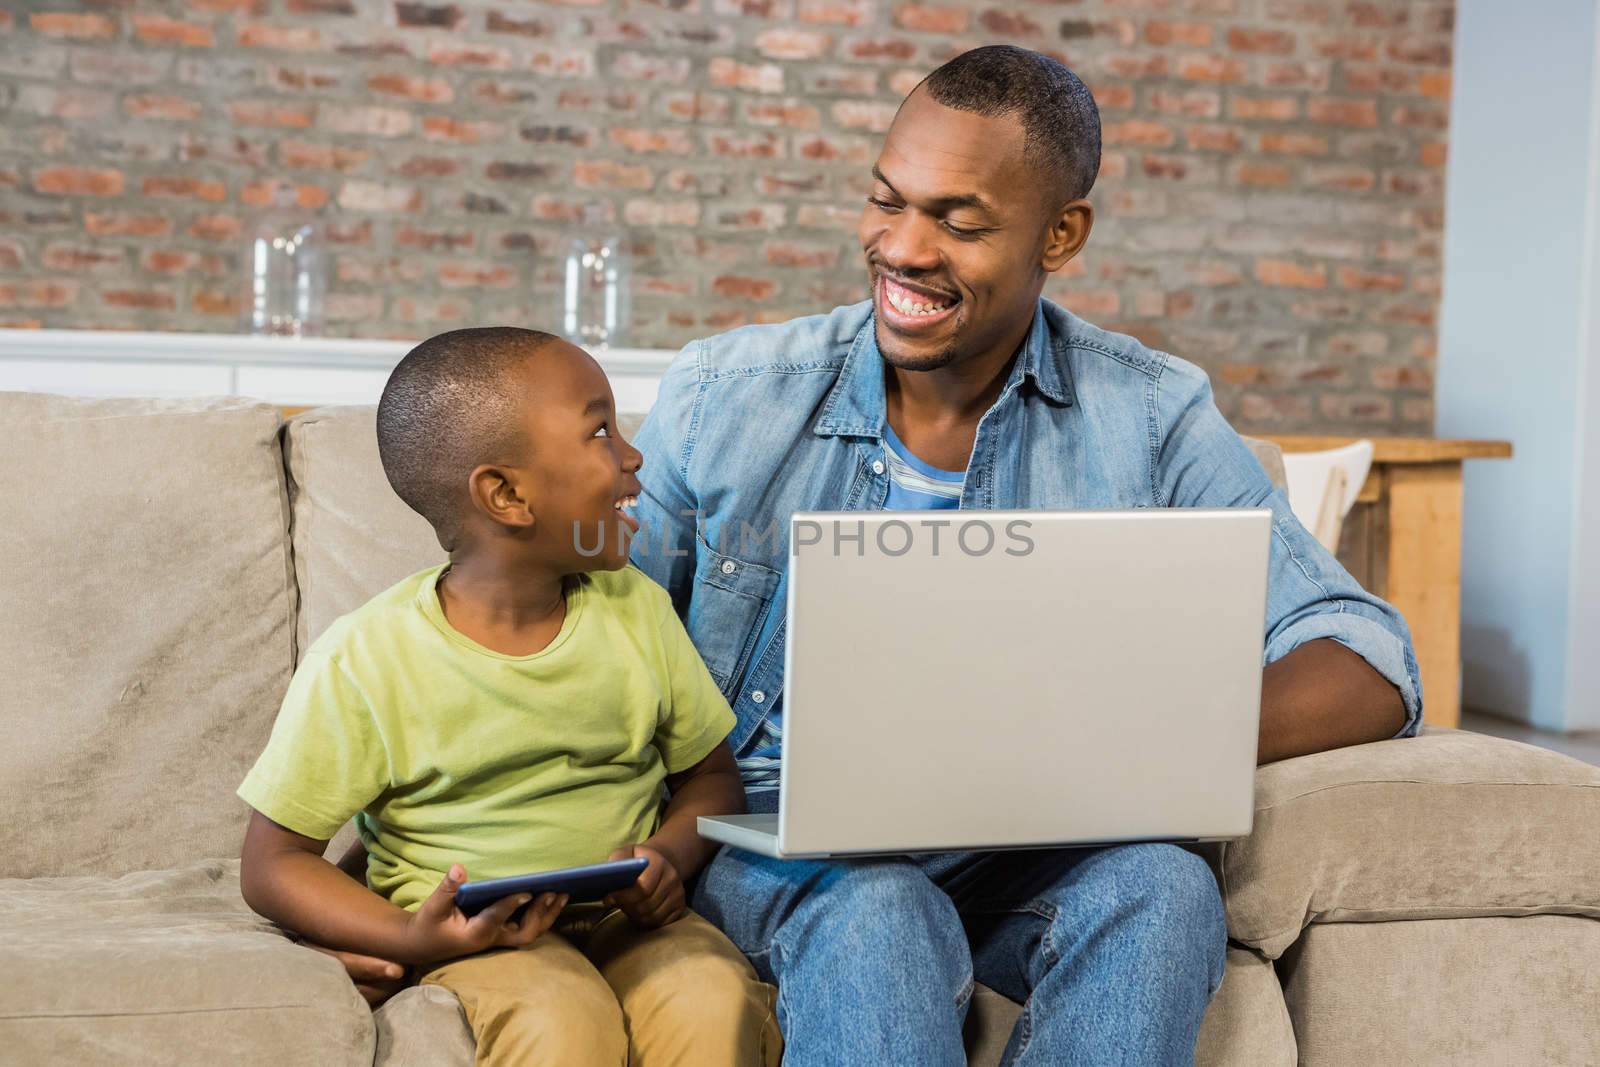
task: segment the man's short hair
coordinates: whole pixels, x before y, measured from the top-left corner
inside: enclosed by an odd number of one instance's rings
[[[455,329],[419,343],[396,365],[385,386],[377,410],[377,438],[382,465],[388,481],[400,498],[432,525],[441,544],[448,552],[456,548],[468,502],[467,483],[471,471],[480,464],[509,462],[523,442],[522,391],[510,374],[556,337],[548,333],[511,327]]]
[[[990,116],[1017,115],[1025,133],[1025,152],[1031,161],[1052,177],[1063,203],[1087,196],[1098,174],[1101,151],[1101,125],[1097,106],[1088,88],[1069,68],[1047,56],[1013,45],[984,46],[961,54],[933,71],[922,83],[933,100],[949,108]]]

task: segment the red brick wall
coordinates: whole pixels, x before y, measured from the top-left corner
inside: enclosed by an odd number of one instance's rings
[[[780,320],[865,296],[853,230],[878,142],[900,98],[925,72],[964,46],[1010,40],[1064,57],[1097,91],[1107,140],[1090,249],[1047,292],[1096,322],[1132,332],[1209,368],[1225,411],[1243,427],[1425,432],[1431,424],[1453,4],[1404,0],[1067,0],[1007,5],[876,0],[279,0],[32,0],[0,10],[0,321],[7,325],[232,331],[237,321],[240,230],[282,182],[329,224],[336,247],[330,333],[417,337],[462,323],[554,324],[561,238],[586,203],[596,203],[638,235],[633,344],[667,345],[750,321]]]

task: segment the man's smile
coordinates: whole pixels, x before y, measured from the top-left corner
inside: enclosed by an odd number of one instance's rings
[[[879,272],[875,289],[875,303],[878,313],[897,333],[920,333],[929,332],[944,324],[953,317],[961,302],[959,297],[904,283]]]

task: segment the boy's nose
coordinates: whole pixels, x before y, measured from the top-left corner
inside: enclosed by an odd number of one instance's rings
[[[643,454],[630,444],[626,445],[622,465],[625,472],[632,473],[636,472],[642,468],[643,460]]]

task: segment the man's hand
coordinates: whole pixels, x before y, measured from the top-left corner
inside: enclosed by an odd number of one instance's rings
[[[376,1009],[405,986],[407,970],[404,966],[395,962],[357,953],[332,949],[307,941],[301,941],[302,945],[330,956],[339,961],[371,1009]]]
[[[606,904],[619,909],[638,925],[649,928],[665,926],[683,916],[687,910],[685,892],[681,878],[675,866],[665,853],[647,844],[617,848],[608,856],[611,861],[634,858],[646,858],[649,864],[632,887],[613,893],[606,898]]]
[[[551,928],[568,900],[567,895],[546,893],[534,901],[528,893],[505,897],[469,919],[455,906],[454,895],[467,878],[462,865],[454,864],[434,891],[410,917],[407,929],[409,957],[430,962],[451,959],[493,948],[526,946]],[[520,921],[511,921],[510,915],[525,904],[529,906]]]

